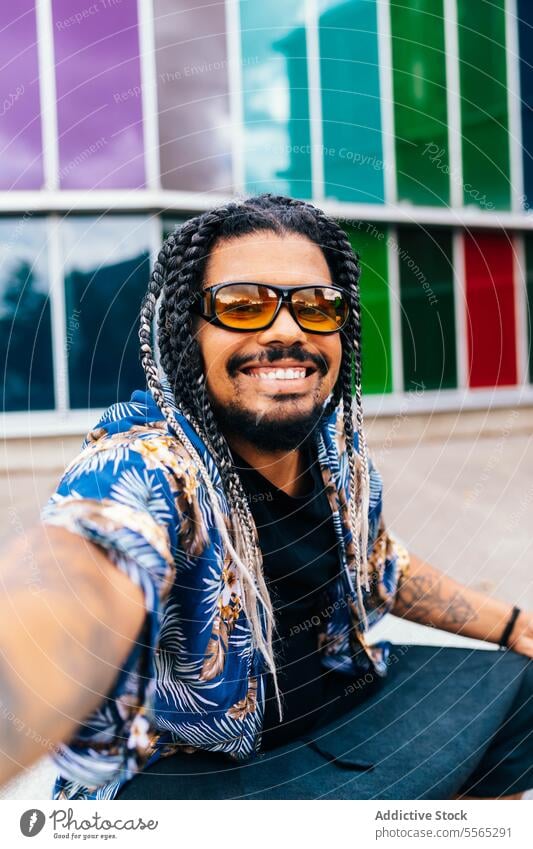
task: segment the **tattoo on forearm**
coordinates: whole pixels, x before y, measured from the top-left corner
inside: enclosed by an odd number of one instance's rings
[[[442,591],[441,582],[429,576],[419,575],[413,575],[401,584],[398,591],[393,613],[400,616],[406,616],[415,621],[425,624],[430,624],[438,626],[458,627],[466,623],[475,621],[478,617],[476,611],[462,593],[458,590],[449,595]]]

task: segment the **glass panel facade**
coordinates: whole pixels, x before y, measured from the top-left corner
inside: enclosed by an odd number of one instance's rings
[[[31,217],[27,215],[22,218],[0,218],[0,361],[2,365],[2,411],[48,410],[54,407],[54,387],[52,353],[51,316],[50,309],[46,220]]]
[[[448,205],[450,200],[447,122],[447,105],[443,5],[442,0],[419,0],[414,4],[406,4],[401,0],[390,0],[392,46],[395,137],[398,199],[426,205]]]
[[[398,232],[398,256],[400,287],[404,385],[405,391],[419,387],[423,389],[453,388],[457,386],[457,377],[452,252],[452,232],[435,229],[429,230],[419,227],[401,227]]]
[[[483,208],[509,209],[510,205],[509,148],[508,129],[506,55],[505,42],[505,0],[494,0],[490,2],[474,3],[469,0],[458,0],[458,25],[462,145],[463,167],[463,196],[465,205],[477,205]]]
[[[360,227],[345,227],[346,231],[353,248],[360,255],[361,273],[360,281],[362,336],[362,381],[364,394],[392,392],[392,366],[387,247],[388,229],[373,224],[361,222]]]
[[[350,0],[346,2],[334,2],[330,0],[320,0],[319,36],[320,52],[320,68],[323,128],[323,160],[326,197],[355,202],[383,203],[384,198],[384,172],[381,127],[380,94],[376,5],[375,0]]]
[[[40,189],[43,183],[42,143],[41,132],[39,78],[34,0],[20,0],[16,3],[0,3],[0,148],[1,154],[0,189]]]
[[[164,189],[229,193],[233,190],[231,148],[232,133],[229,98],[228,65],[224,2],[194,7],[188,0],[154,0],[160,149],[161,183]]]
[[[55,54],[60,167],[59,172],[60,186],[67,189],[88,188],[100,189],[144,187],[145,178],[137,6],[136,0],[107,0],[89,5],[83,0],[53,0],[53,22]]]
[[[524,183],[524,205],[528,210],[533,206],[533,5],[530,0],[517,0],[519,47],[519,60],[521,108],[522,138],[523,169]]]
[[[471,387],[486,386],[513,385],[517,382],[515,304],[513,273],[513,246],[505,234],[480,232],[464,234],[464,245],[469,371],[469,383]]]
[[[66,304],[64,326],[71,408],[104,407],[145,383],[137,352],[138,313],[159,236],[146,211],[146,165],[159,160],[161,189],[189,194],[176,205],[176,195],[156,200],[162,238],[205,206],[205,193],[232,197],[237,185],[248,195],[267,191],[322,202],[341,221],[361,261],[363,391],[368,395],[394,392],[393,374],[403,373],[406,392],[415,385],[438,390],[458,387],[456,351],[466,348],[470,387],[517,386],[517,350],[523,350],[524,317],[514,291],[512,247],[503,228],[485,230],[484,211],[511,209],[508,71],[518,61],[522,137],[523,207],[529,212],[533,203],[533,3],[516,0],[516,21],[509,20],[514,6],[504,0],[457,0],[459,63],[458,105],[464,204],[478,211],[473,234],[445,212],[451,202],[445,0],[270,0],[270,4],[246,0],[215,0],[208,5],[172,0],[118,0],[50,0],[42,5],[42,17],[36,16],[37,0],[20,0],[0,8],[0,202],[0,319],[3,332],[4,410],[53,410],[58,382],[49,291],[47,235],[51,225],[43,216],[75,207],[61,222]],[[59,194],[34,195],[52,175],[45,173],[41,95],[52,58],[57,92],[57,139],[53,122],[46,126],[46,142],[59,153]],[[456,339],[452,261],[452,227],[463,234],[466,339]],[[65,198],[64,190],[135,189],[120,195],[120,212],[93,212]],[[519,233],[525,244],[530,378],[533,384],[533,234]],[[143,90],[140,49],[153,7],[154,56],[147,55],[149,91]],[[383,121],[390,113],[393,117],[396,172],[388,181]],[[400,309],[403,363],[393,363],[392,319]],[[409,224],[384,194],[395,181],[398,203],[412,210]],[[519,57],[507,54],[506,26],[517,29]],[[391,302],[389,279],[398,264],[400,305]],[[420,226],[421,206],[434,206],[430,228]],[[144,138],[155,136],[158,123],[159,152],[144,150]],[[380,11],[390,15],[390,44],[385,44]],[[230,66],[228,50],[238,45],[239,74]],[[154,103],[149,128],[144,124],[143,102]],[[390,46],[392,68],[379,67]],[[362,214],[352,203],[372,204]],[[389,236],[398,229],[398,246]],[[383,82],[389,102],[382,104]]]
[[[247,191],[254,193],[268,191],[306,198],[312,198],[309,103],[306,34],[304,24],[304,4],[298,0],[272,0],[268,3],[240,0],[243,103],[244,123],[245,182]]]
[[[132,390],[145,387],[144,374],[139,363],[137,334],[140,304],[148,283],[150,268],[148,235],[150,231],[148,219],[138,216],[109,215],[105,217],[71,217],[63,220],[61,229],[65,269],[66,319],[69,340],[68,363],[70,405],[74,408],[103,407],[120,400],[129,399]],[[69,335],[70,323],[76,331]]]

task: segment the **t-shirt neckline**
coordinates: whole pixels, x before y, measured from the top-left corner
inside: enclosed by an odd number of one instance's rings
[[[279,488],[254,467],[247,462],[238,452],[232,450],[232,455],[237,466],[244,466],[244,471],[248,478],[254,479],[263,489],[271,491],[278,498],[285,498],[291,503],[307,501],[316,496],[319,485],[317,470],[318,458],[316,451],[313,451],[311,441],[307,440],[303,446],[306,452],[307,466],[307,471],[311,472],[312,485],[311,489],[301,495],[291,496],[283,490]]]

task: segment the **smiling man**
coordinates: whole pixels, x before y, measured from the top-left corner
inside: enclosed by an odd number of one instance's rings
[[[358,259],[340,227],[311,204],[283,197],[264,195],[213,209],[188,221],[163,243],[142,307],[139,335],[148,388],[109,408],[69,464],[32,537],[47,604],[33,597],[23,583],[21,542],[15,542],[5,558],[6,583],[24,616],[13,617],[10,597],[0,618],[4,664],[3,705],[57,748],[53,754],[59,773],[53,793],[57,799],[142,798],[389,798],[518,797],[533,784],[532,615],[464,587],[408,552],[384,525],[381,478],[367,454],[363,427]],[[502,652],[372,643],[369,628],[389,613],[507,647]],[[38,744],[13,734],[3,719],[4,779],[40,754]],[[159,368],[154,357],[151,331],[158,305]],[[24,670],[24,685],[12,670]]]
[[[205,289],[206,295],[195,310],[204,320],[196,321],[194,331],[199,344],[209,397],[219,425],[230,445],[257,468],[263,468],[279,487],[293,494],[304,484],[301,444],[314,433],[322,416],[323,408],[339,377],[342,352],[341,332],[348,318],[348,300],[342,290],[334,286],[325,257],[320,247],[305,237],[294,233],[282,235],[266,230],[259,237],[253,233],[220,245],[211,252],[206,269]],[[215,324],[204,310],[211,307],[213,300],[221,317]],[[279,297],[282,291],[287,292],[288,309],[281,309],[283,301]]]

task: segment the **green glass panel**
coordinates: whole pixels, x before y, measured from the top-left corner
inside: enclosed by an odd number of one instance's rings
[[[360,285],[361,295],[362,345],[362,376],[363,392],[367,394],[392,392],[392,382],[391,327],[390,322],[387,251],[387,229],[370,223],[361,222],[358,226],[344,227],[354,250],[360,255],[361,271]]]
[[[526,277],[527,293],[527,311],[528,333],[529,372],[529,380],[533,384],[533,233],[530,232],[525,234],[524,240],[525,244]]]
[[[323,143],[323,159],[325,190],[326,197],[355,202],[382,203],[384,199],[384,172],[381,127],[380,92],[376,4],[374,0],[350,0],[346,3],[335,0],[321,0],[319,23],[320,71],[322,93]]]
[[[418,387],[424,389],[453,388],[457,386],[452,250],[452,233],[441,229],[429,230],[416,227],[399,228],[398,237],[398,256],[400,287],[404,385],[405,392]]]
[[[272,0],[268,3],[242,0],[240,7],[242,56],[245,180],[247,190],[252,193],[270,191],[305,198],[312,198],[308,77],[304,5],[298,0]]]
[[[488,209],[498,208],[507,210],[510,206],[510,181],[505,34],[505,0],[477,0],[458,0],[458,26],[461,103],[461,121],[463,168],[463,195],[465,205],[475,205]]]
[[[448,205],[450,201],[444,28],[442,0],[420,0],[406,5],[404,0],[390,0],[392,46],[395,140],[398,199],[426,205]]]

